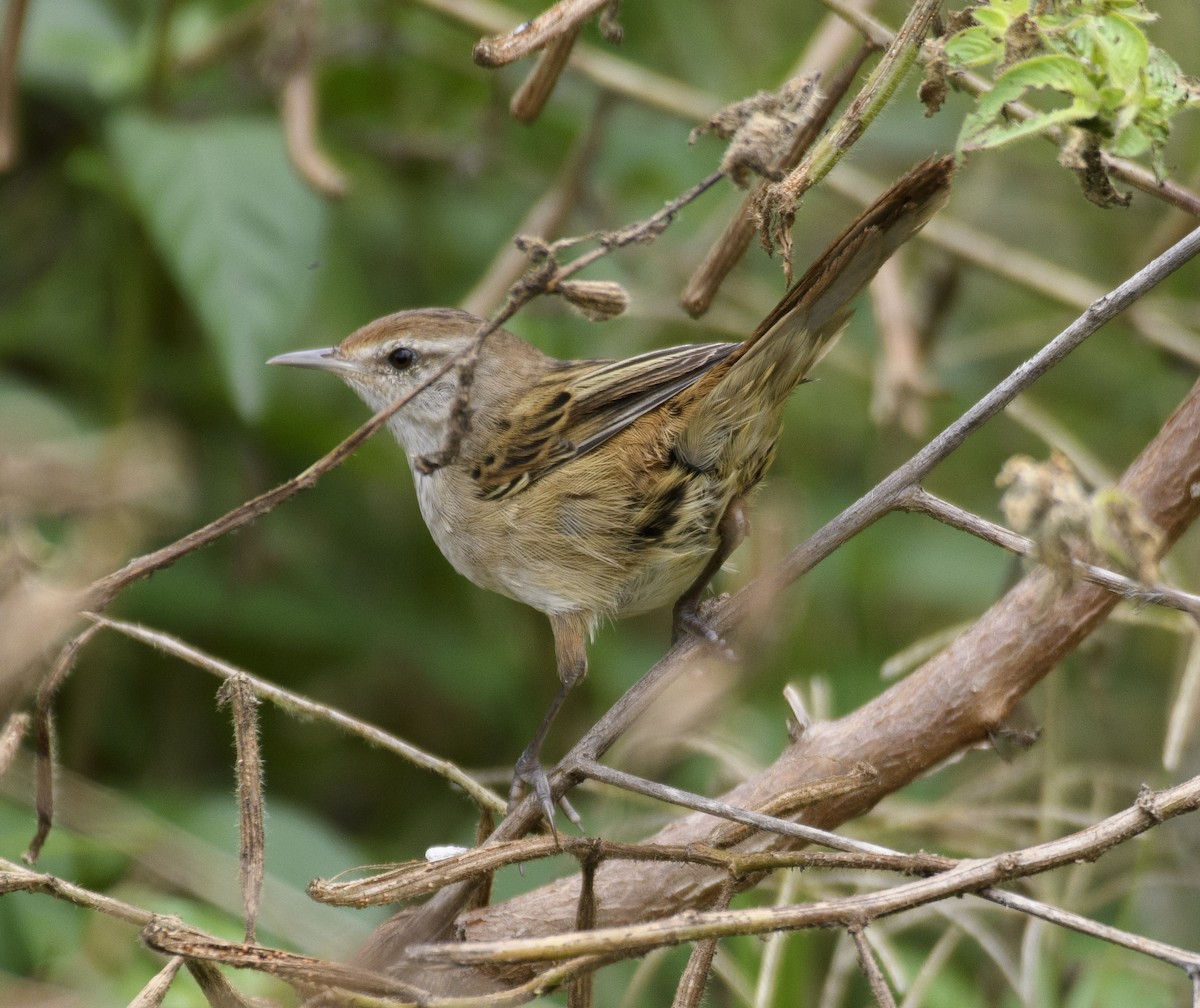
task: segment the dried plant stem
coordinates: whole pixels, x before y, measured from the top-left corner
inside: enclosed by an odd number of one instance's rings
[[[867,981],[876,1004],[881,1008],[896,1008],[896,1003],[879,966],[865,934],[865,925],[851,924],[847,930],[855,946],[860,966]]]
[[[100,894],[51,875],[39,872],[0,857],[0,894],[20,891],[41,893],[140,927],[150,922],[154,916],[152,912],[124,901]]]
[[[218,691],[218,704],[230,706],[234,730],[239,831],[239,885],[242,890],[246,943],[254,943],[265,873],[265,824],[262,761],[258,735],[258,699],[247,674],[236,674],[226,679]]]
[[[777,817],[779,813],[743,809],[721,801],[710,799],[663,784],[610,768],[593,760],[584,759],[575,764],[576,772],[588,778],[662,801],[723,818],[752,828],[786,835],[805,842],[821,844],[833,850],[871,854],[892,854],[886,849],[864,841],[855,840]],[[793,800],[791,806],[793,810],[862,786],[866,777],[859,776],[849,780],[843,779],[824,793],[817,789],[811,796],[811,800]]]
[[[585,131],[566,158],[555,181],[529,210],[516,229],[516,235],[533,234],[551,240],[559,235],[568,216],[579,202],[590,167],[595,159],[607,118],[605,111],[609,103],[603,101],[596,113],[589,118]],[[478,315],[490,311],[529,268],[529,259],[512,241],[504,246],[475,285],[460,301],[459,307]]]
[[[540,115],[569,59],[582,25],[576,25],[547,44],[523,84],[514,94],[510,102],[510,111],[517,120],[527,125],[534,123]]]
[[[701,1004],[709,979],[717,947],[717,939],[708,939],[695,943],[686,967],[677,986],[671,1008],[697,1008]],[[716,911],[726,910],[737,892],[730,878],[715,897],[711,910]]]
[[[166,546],[130,561],[119,569],[93,582],[82,594],[79,607],[83,610],[100,611],[107,607],[120,592],[131,584],[171,565],[184,556],[211,543],[232,531],[267,513],[297,493],[314,485],[321,476],[343,462],[413,398],[456,366],[458,362],[452,358],[430,375],[429,379],[413,391],[377,413],[329,452],[292,479],[238,506],[219,518]]]
[[[29,728],[31,721],[30,716],[24,712],[14,712],[8,717],[0,734],[0,779],[7,773],[20,747],[22,741]]]
[[[321,145],[318,136],[318,112],[314,65],[309,58],[287,75],[280,92],[281,114],[288,156],[300,176],[319,193],[332,197],[343,197],[350,190],[347,176],[332,160]]]
[[[95,614],[87,614],[97,626],[109,628],[187,662],[226,680],[241,677],[253,690],[256,696],[269,701],[282,709],[305,719],[325,722],[397,756],[414,765],[443,777],[449,783],[463,790],[480,808],[502,813],[506,803],[455,765],[423,751],[377,727],[331,707],[263,680],[189,645],[173,636],[132,623]]]
[[[720,237],[711,247],[693,273],[680,297],[680,305],[691,317],[699,317],[707,311],[721,283],[748,249],[755,233],[754,207],[766,182],[761,182],[745,198]],[[817,137],[844,96],[866,60],[875,49],[873,45],[863,45],[854,58],[826,87],[818,108],[793,139],[789,148],[780,159],[778,167],[782,172],[794,168]]]
[[[40,683],[35,703],[36,781],[37,830],[23,859],[29,864],[35,863],[52,827],[54,804],[54,753],[56,741],[53,713],[53,707],[58,691],[69,675],[80,652],[96,632],[97,628],[88,626],[62,648],[50,670]]]

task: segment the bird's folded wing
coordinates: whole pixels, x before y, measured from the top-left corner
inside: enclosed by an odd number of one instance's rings
[[[516,493],[554,469],[597,448],[638,419],[698,381],[737,348],[737,342],[686,345],[654,351],[619,361],[575,361],[552,370],[515,404],[505,422],[504,453],[483,457],[471,470],[482,497],[494,499]]]

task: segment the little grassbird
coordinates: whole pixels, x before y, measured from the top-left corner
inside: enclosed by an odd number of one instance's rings
[[[502,328],[490,334],[480,348],[468,399],[467,429],[450,462],[432,471],[418,460],[445,447],[459,390],[459,371],[453,367],[394,414],[388,424],[409,457],[421,512],[438,547],[455,568],[477,585],[519,600],[546,614],[553,630],[560,687],[533,739],[517,762],[510,800],[532,785],[548,822],[553,823],[553,801],[539,753],[551,723],[570,689],[586,673],[586,644],[600,621],[674,603],[674,634],[694,633],[720,643],[699,617],[699,603],[710,580],[747,533],[746,501],[772,460],[787,398],[846,325],[850,303],[890,255],[916,232],[945,201],[953,168],[949,157],[919,164],[861,214],[801,278],[745,342],[685,345],[621,360],[557,361]],[[472,345],[485,321],[461,310],[440,308],[400,312],[375,320],[331,348],[287,353],[269,362],[325,370],[340,376],[374,411],[391,405]]]

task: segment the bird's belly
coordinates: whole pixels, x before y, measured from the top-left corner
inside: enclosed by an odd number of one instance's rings
[[[643,612],[674,602],[694,583],[718,544],[717,525],[726,503],[715,491],[691,481],[680,489],[665,487],[660,497],[647,499],[644,494],[612,494],[578,489],[540,494],[519,493],[499,500],[431,493],[427,478],[417,480],[420,507],[436,543],[455,569],[480,587],[511,597],[549,615],[581,611],[592,614],[594,621]],[[445,509],[446,499],[466,500],[465,506]]]

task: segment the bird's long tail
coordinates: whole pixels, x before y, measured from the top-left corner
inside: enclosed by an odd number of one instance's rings
[[[831,347],[850,317],[850,303],[870,281],[883,263],[905,242],[915,234],[946,201],[955,164],[950,156],[921,162],[886,191],[846,229],[791,288],[755,331],[722,365],[721,374],[681,438],[680,448],[698,463],[718,449],[715,441],[720,431],[736,430],[765,412],[780,412],[792,390]]]

